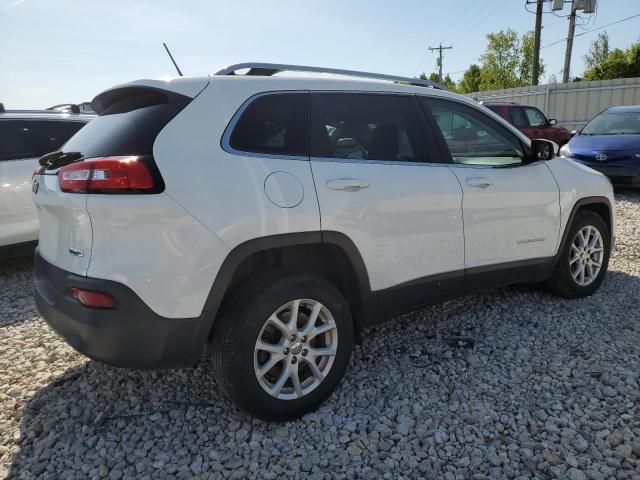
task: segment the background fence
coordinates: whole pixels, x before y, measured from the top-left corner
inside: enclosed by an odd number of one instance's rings
[[[560,124],[570,129],[577,128],[581,126],[602,110],[610,106],[625,105],[640,105],[640,78],[629,78],[600,81],[589,81],[541,85],[500,90],[494,90],[470,93],[465,95],[479,101],[488,102],[492,101],[513,102],[535,106],[542,110],[550,118],[556,118]]]

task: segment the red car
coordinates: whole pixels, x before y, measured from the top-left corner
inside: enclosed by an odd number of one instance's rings
[[[485,101],[484,105],[509,122],[521,131],[528,137],[532,139],[543,139],[550,140],[561,146],[568,142],[571,137],[570,131],[557,125],[557,119],[548,119],[537,107],[522,105],[511,102],[500,102],[486,103]]]

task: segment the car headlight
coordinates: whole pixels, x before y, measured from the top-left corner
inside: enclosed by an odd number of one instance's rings
[[[561,156],[568,157],[573,157],[574,155],[572,151],[571,151],[568,143],[567,143],[560,148],[559,153]]]

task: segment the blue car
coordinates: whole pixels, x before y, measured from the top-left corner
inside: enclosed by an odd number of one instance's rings
[[[573,136],[569,142],[560,149],[560,154],[590,167],[606,175],[614,185],[631,185],[640,186],[640,106],[620,106],[606,109],[597,115]]]

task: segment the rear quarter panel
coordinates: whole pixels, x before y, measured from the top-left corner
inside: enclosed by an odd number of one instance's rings
[[[275,234],[320,230],[320,213],[309,159],[300,160],[231,154],[222,149],[221,140],[226,127],[238,109],[252,95],[270,90],[267,85],[240,78],[213,78],[208,88],[204,91],[161,131],[154,145],[154,157],[166,184],[166,194],[174,199],[224,242],[231,249],[248,240]],[[303,194],[300,203],[291,208],[282,208],[271,202],[265,194],[265,180],[273,172],[285,172],[295,177],[302,186]],[[277,90],[304,91],[297,82],[290,90],[284,82]]]

